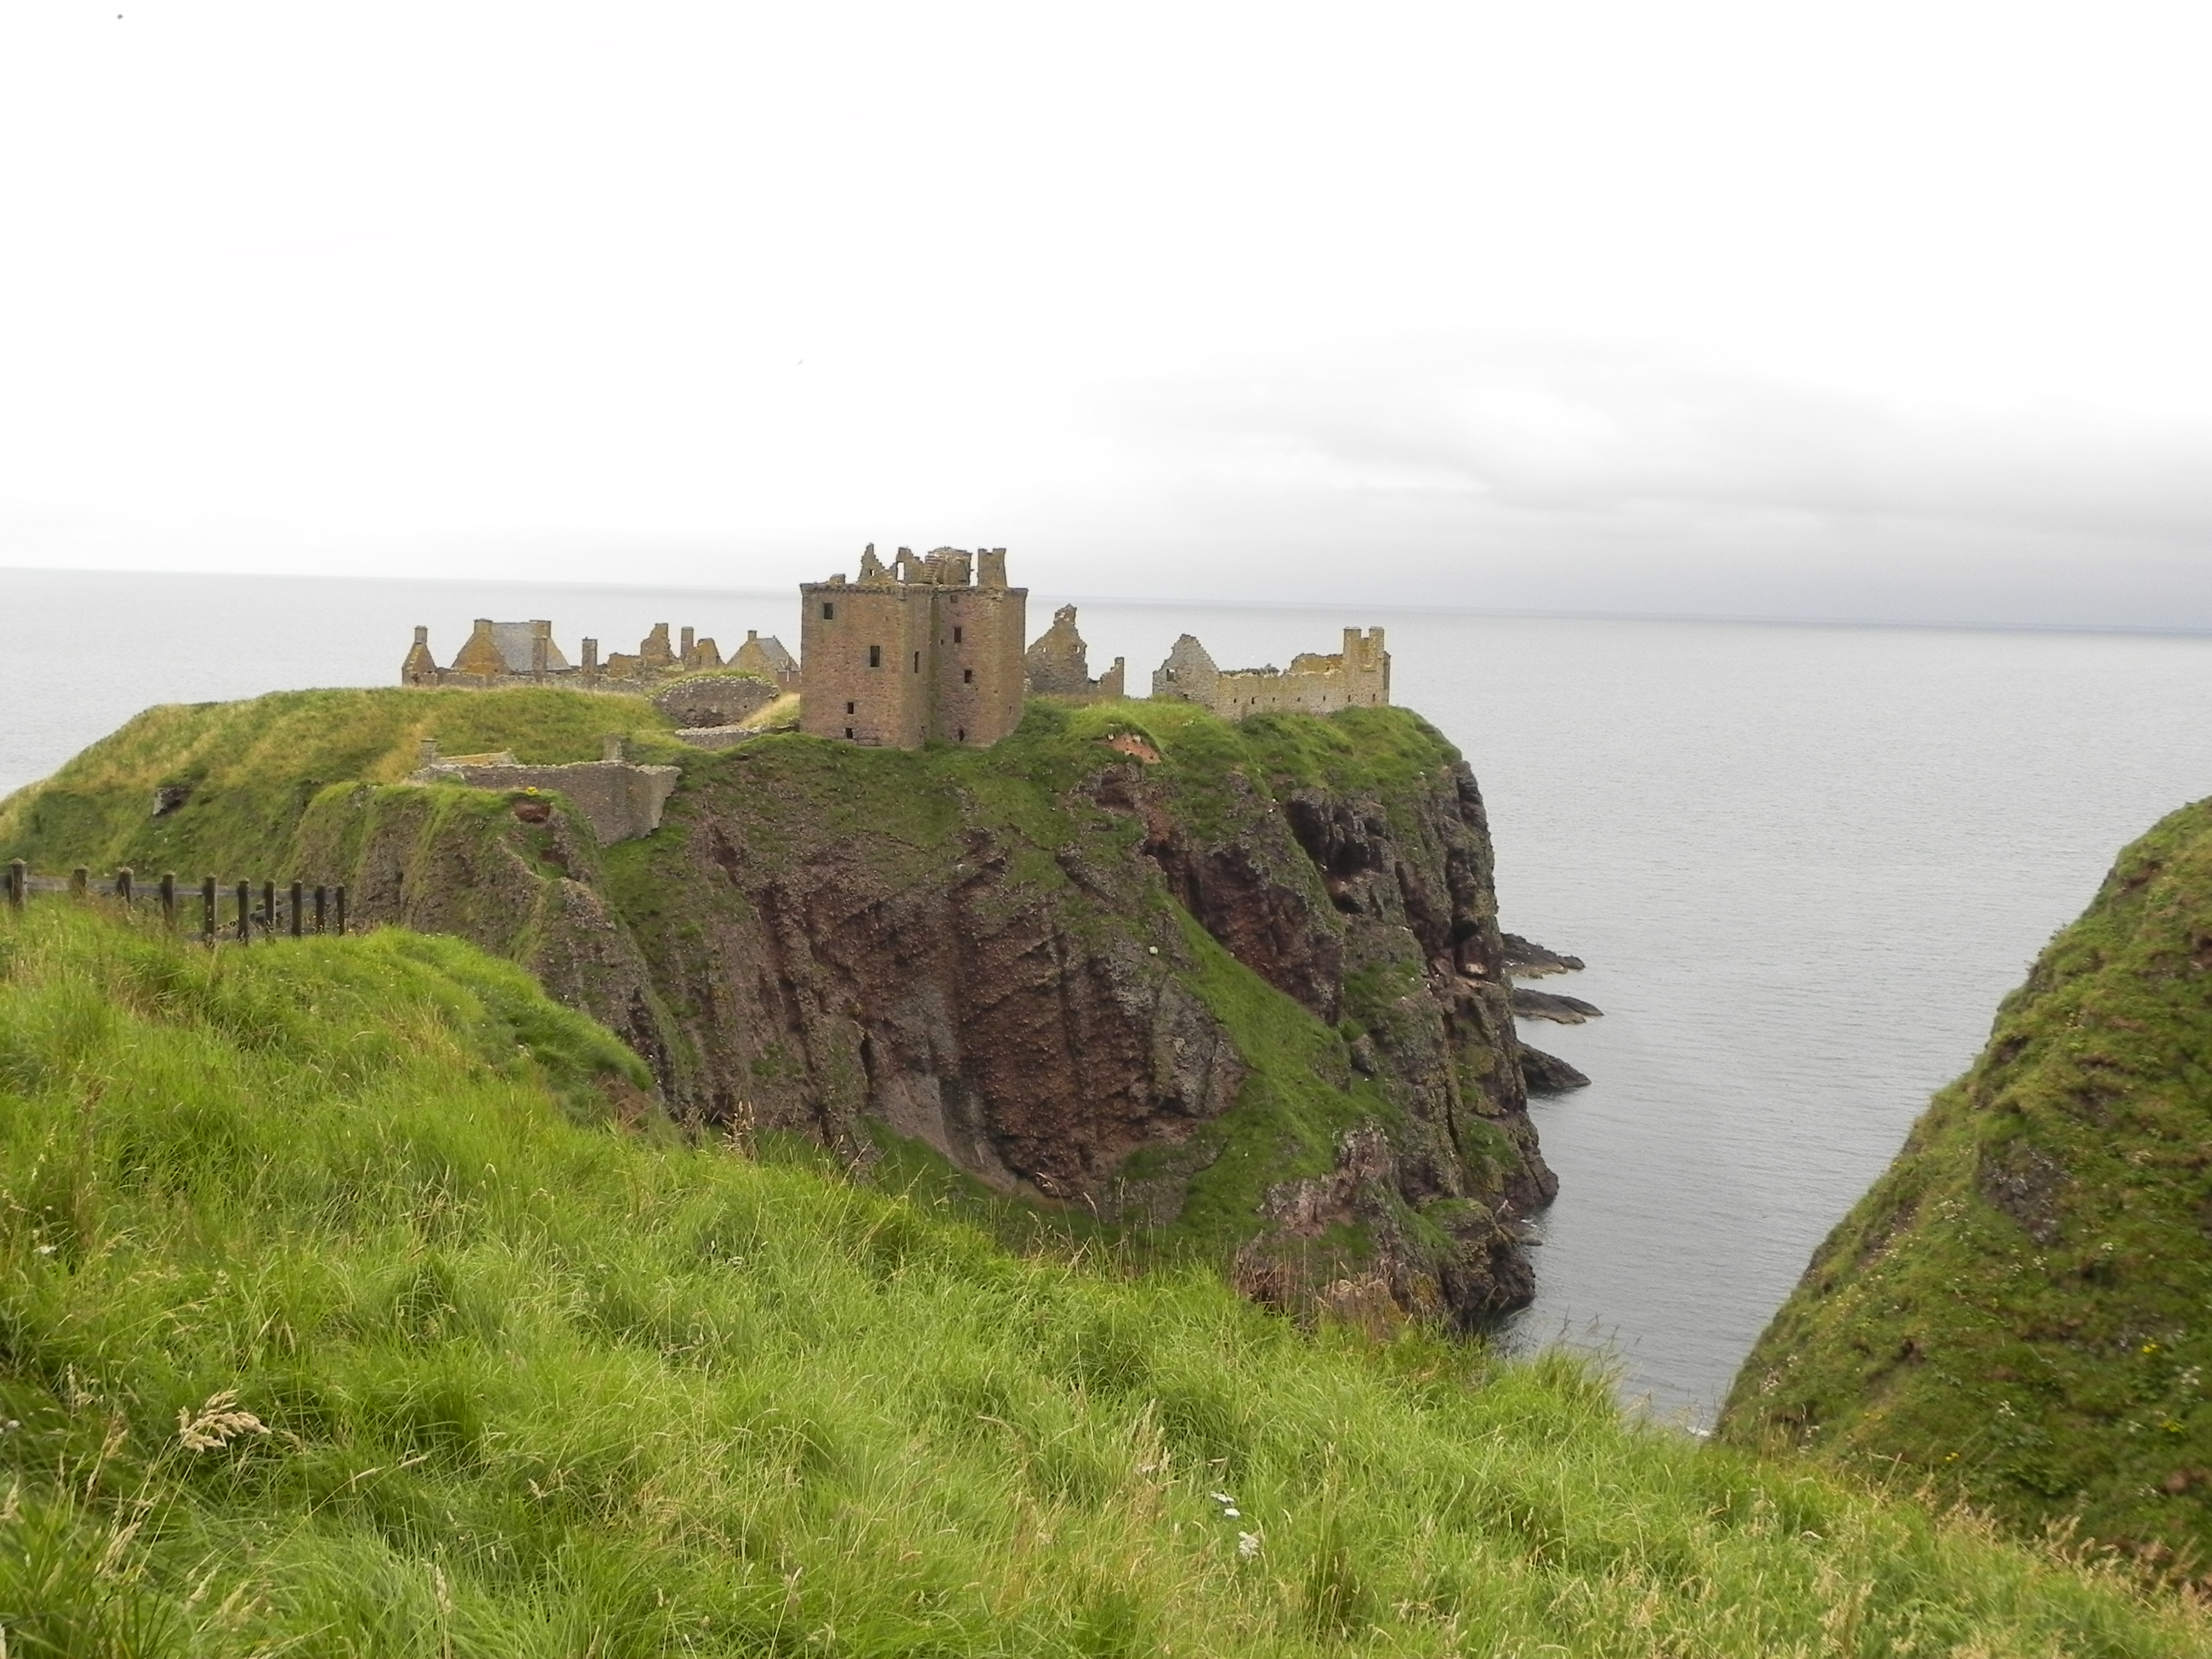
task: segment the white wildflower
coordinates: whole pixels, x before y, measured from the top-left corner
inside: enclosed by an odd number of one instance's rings
[[[1237,1540],[1237,1553],[1239,1559],[1248,1561],[1256,1559],[1260,1553],[1261,1540],[1258,1534],[1239,1531]]]

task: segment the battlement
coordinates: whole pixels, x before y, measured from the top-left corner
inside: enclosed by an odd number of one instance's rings
[[[1344,708],[1383,706],[1389,704],[1390,660],[1381,626],[1369,629],[1345,629],[1341,651],[1334,653],[1304,653],[1293,658],[1288,672],[1272,666],[1222,671],[1194,635],[1181,635],[1152,678],[1152,697],[1193,702],[1226,719],[1239,720],[1261,713],[1328,714]]]

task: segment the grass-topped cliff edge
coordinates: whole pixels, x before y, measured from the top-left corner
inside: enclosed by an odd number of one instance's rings
[[[0,1619],[9,1655],[1293,1654],[2182,1656],[2212,1653],[2203,1615],[2120,1577],[1804,1468],[1779,1468],[1622,1419],[1601,1380],[1565,1360],[1504,1365],[1414,1333],[1381,1346],[1330,1328],[1307,1334],[1197,1273],[1128,1278],[1012,1254],[925,1206],[626,1121],[642,1069],[610,1037],[470,946],[402,933],[209,952],[62,900],[0,918]]]
[[[2185,1573],[2212,1570],[2212,801],[2178,811],[2123,853],[2085,915],[2057,935],[1998,1013],[1987,1048],[1964,1078],[1939,1094],[1891,1168],[1831,1236],[1740,1373],[1723,1420],[1723,1433],[1740,1443],[1780,1443],[1942,1486],[2030,1529],[2073,1517],[2087,1534],[2130,1545]]]
[[[1379,1278],[1406,1308],[1476,1321],[1527,1297],[1531,1275],[1516,1224],[1552,1191],[1526,1114],[1480,800],[1456,750],[1412,709],[1380,708],[1228,722],[1183,702],[1030,703],[1018,731],[989,749],[883,750],[779,732],[714,753],[686,747],[644,700],[540,688],[484,692],[391,689],[287,692],[240,703],[153,708],[0,806],[0,852],[49,872],[75,866],[349,884],[356,917],[462,937],[530,968],[556,999],[605,1022],[649,1062],[675,1115],[724,1127],[802,1134],[858,1165],[886,1155],[907,1176],[951,1175],[1083,1231],[1248,1267],[1247,1282],[1273,1295]],[[657,831],[604,848],[557,803],[407,779],[425,737],[448,755],[508,749],[526,763],[597,759],[603,731],[627,732],[633,757],[681,770]]]

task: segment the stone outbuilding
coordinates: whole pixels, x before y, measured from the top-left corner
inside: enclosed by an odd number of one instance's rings
[[[731,658],[728,666],[733,671],[772,684],[781,692],[798,691],[801,686],[800,664],[775,636],[762,637],[757,630],[748,629],[745,641]]]

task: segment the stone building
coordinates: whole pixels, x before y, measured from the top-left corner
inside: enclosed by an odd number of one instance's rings
[[[1195,636],[1182,635],[1152,678],[1152,696],[1196,702],[1224,719],[1239,720],[1255,714],[1286,712],[1323,714],[1350,707],[1389,705],[1390,658],[1384,646],[1384,630],[1379,627],[1369,629],[1345,629],[1340,653],[1300,653],[1285,672],[1271,665],[1256,669],[1220,670]]]
[[[988,746],[1009,734],[1020,721],[1024,690],[1025,590],[1007,586],[1005,549],[965,550],[943,547],[921,557],[903,547],[887,568],[869,544],[853,581],[842,574],[802,586],[801,657],[805,669],[801,728],[807,734],[886,747],[915,748],[932,741]]]
[[[1090,678],[1086,645],[1077,628],[1077,608],[1069,605],[1056,611],[1051,627],[1029,647],[1024,659],[1026,688],[1029,694],[1086,701],[1115,700],[1125,696],[1126,659],[1117,657],[1107,672],[1095,680]]]
[[[799,664],[774,635],[763,639],[756,630],[748,629],[745,642],[738,647],[727,665],[733,671],[769,682],[783,693],[800,690],[802,676]]]
[[[501,622],[480,617],[474,622],[472,633],[455,656],[451,668],[441,670],[428,648],[428,627],[416,626],[411,647],[403,664],[401,679],[403,685],[429,686],[449,684],[470,686],[542,683],[550,677],[570,675],[574,671],[552,638],[550,621]]]
[[[693,627],[684,626],[672,641],[669,624],[656,623],[634,653],[615,652],[601,660],[597,639],[582,640],[580,665],[571,665],[553,639],[550,621],[501,622],[480,618],[449,667],[441,668],[429,650],[428,627],[417,626],[400,674],[403,686],[489,689],[548,684],[583,690],[639,694],[684,675],[719,670],[725,665],[714,639],[697,636]],[[754,672],[781,690],[796,690],[799,667],[779,641],[750,632],[732,665],[740,672]],[[757,669],[745,659],[750,652]]]

